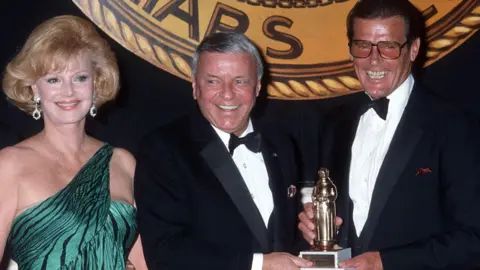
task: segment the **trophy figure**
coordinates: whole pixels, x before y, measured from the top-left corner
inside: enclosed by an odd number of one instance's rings
[[[314,221],[316,234],[311,251],[304,251],[300,253],[300,257],[314,262],[314,268],[309,269],[338,269],[338,263],[346,259],[351,258],[351,248],[343,249],[335,245],[336,243],[336,228],[335,224],[336,210],[335,202],[338,196],[336,187],[329,177],[329,170],[325,168],[321,168],[318,172],[319,179],[313,189],[312,194],[312,199],[314,215],[313,221]]]

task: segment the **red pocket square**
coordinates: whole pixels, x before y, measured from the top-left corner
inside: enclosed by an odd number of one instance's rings
[[[432,173],[432,170],[429,168],[421,168],[416,172],[416,176],[419,176],[424,175],[430,173]]]

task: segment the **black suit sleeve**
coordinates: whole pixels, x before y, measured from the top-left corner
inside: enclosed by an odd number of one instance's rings
[[[454,124],[446,128],[446,135],[441,146],[440,163],[440,179],[442,187],[442,202],[445,219],[450,223],[449,230],[429,238],[404,246],[384,250],[380,250],[381,259],[385,270],[398,269],[407,269],[411,270],[420,269],[480,269],[480,172],[480,149],[479,145],[480,139],[478,128],[475,124],[459,119]],[[408,200],[408,194],[405,194],[405,200]]]
[[[252,261],[252,254],[215,247],[195,237],[191,232],[189,192],[193,189],[181,174],[181,170],[186,169],[179,164],[171,142],[167,143],[159,136],[151,136],[142,142],[137,156],[137,166],[135,174],[135,197],[138,210],[137,215],[139,230],[142,240],[144,253],[149,269],[175,270],[188,269],[250,269]],[[220,231],[226,231],[223,227]]]

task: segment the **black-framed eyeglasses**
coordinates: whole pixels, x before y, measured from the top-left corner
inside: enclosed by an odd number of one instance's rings
[[[351,55],[356,58],[366,58],[370,56],[372,52],[373,46],[376,46],[378,52],[382,58],[390,60],[399,58],[401,54],[403,47],[409,42],[407,41],[402,44],[394,41],[380,41],[375,44],[369,41],[363,40],[354,40],[349,43],[350,51]]]

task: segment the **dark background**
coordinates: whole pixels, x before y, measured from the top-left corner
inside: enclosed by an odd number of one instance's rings
[[[131,53],[104,35],[109,41],[118,58],[121,74],[122,87],[117,100],[101,108],[94,121],[89,117],[87,131],[94,136],[135,152],[138,141],[145,132],[171,120],[195,106],[192,96],[190,83],[180,79],[150,64]],[[480,106],[477,105],[480,94],[480,33],[476,34],[455,50],[423,71],[420,80],[433,92],[480,117]],[[305,169],[316,167],[317,124],[323,115],[333,107],[351,100],[351,96],[325,100],[299,101],[262,100],[257,105],[256,112],[263,121],[273,121],[279,123],[297,139]],[[70,0],[18,0],[14,1],[2,0],[0,7],[0,45],[0,66],[2,70],[8,62],[21,47],[32,29],[43,21],[56,15],[71,14],[85,17]],[[41,129],[41,121],[37,121],[7,102],[4,96],[0,96],[0,122],[9,126],[22,137],[30,136]],[[314,180],[306,175],[303,180]]]

